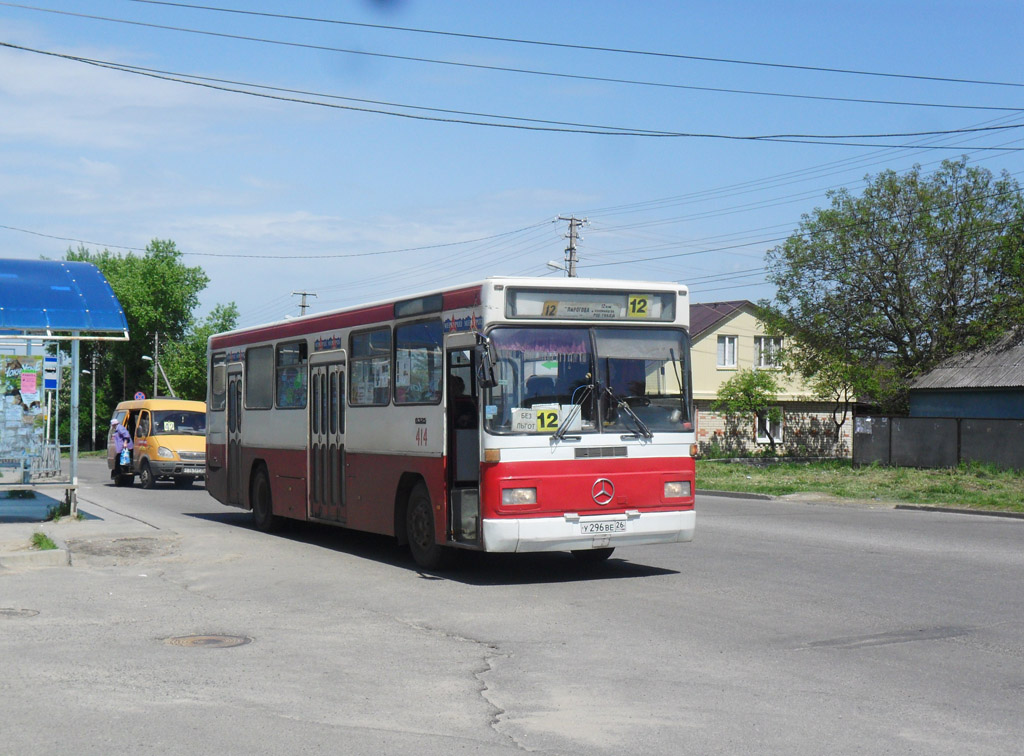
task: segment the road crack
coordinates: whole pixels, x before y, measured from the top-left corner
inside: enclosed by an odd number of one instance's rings
[[[472,669],[471,674],[477,685],[478,694],[487,707],[490,714],[488,725],[492,731],[507,741],[517,749],[526,752],[535,751],[522,743],[512,734],[504,730],[502,726],[506,722],[507,710],[494,700],[493,690],[486,677],[496,671],[496,665],[499,660],[512,658],[512,652],[503,651],[497,643],[466,636],[443,629],[399,618],[394,618],[399,622],[417,631],[431,634],[436,637],[474,645],[481,651],[481,663]]]

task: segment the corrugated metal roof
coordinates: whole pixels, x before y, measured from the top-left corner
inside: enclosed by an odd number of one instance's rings
[[[1024,328],[1004,337],[988,348],[974,352],[956,355],[948,359],[929,372],[916,379],[911,385],[911,389],[1003,388],[1024,387]]]
[[[49,335],[54,332],[111,333],[127,335],[128,326],[122,307],[106,279],[93,264],[84,262],[0,259],[0,329],[9,332]]]

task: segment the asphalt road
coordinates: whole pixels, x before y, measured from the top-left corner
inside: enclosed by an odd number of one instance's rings
[[[620,549],[606,565],[586,570],[567,555],[470,555],[451,574],[424,574],[389,539],[303,525],[271,537],[251,529],[247,513],[218,505],[202,489],[117,489],[107,483],[102,461],[83,462],[80,508],[95,519],[61,523],[52,530],[70,548],[73,566],[0,571],[0,752],[7,754],[509,754],[521,751],[548,754],[1024,754],[1024,520],[796,502],[699,497],[697,535],[693,544]],[[204,645],[222,635],[247,641],[233,648]]]

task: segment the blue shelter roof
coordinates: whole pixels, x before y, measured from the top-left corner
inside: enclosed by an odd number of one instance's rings
[[[0,259],[0,330],[7,333],[19,332],[31,335],[53,335],[56,331],[128,336],[128,326],[122,307],[102,273],[92,263],[59,261]]]

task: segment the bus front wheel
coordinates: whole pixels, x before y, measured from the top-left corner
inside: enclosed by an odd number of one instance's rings
[[[406,533],[411,553],[416,563],[426,569],[437,569],[447,565],[451,554],[448,549],[436,543],[433,510],[429,494],[425,485],[421,482],[416,485],[410,493],[406,514]]]

